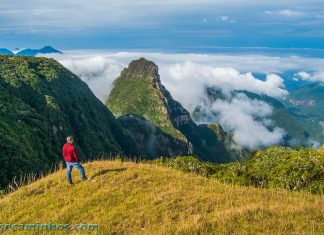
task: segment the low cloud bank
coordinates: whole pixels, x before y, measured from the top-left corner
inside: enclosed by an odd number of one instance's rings
[[[287,57],[277,57],[257,55],[225,55],[215,54],[211,55],[199,54],[177,54],[126,52],[88,51],[67,51],[62,55],[54,55],[53,57],[85,81],[100,100],[104,101],[111,89],[113,80],[119,75],[121,70],[132,60],[142,57],[153,61],[159,66],[161,81],[171,93],[174,98],[183,104],[191,113],[197,105],[201,105],[205,97],[205,87],[217,86],[229,99],[215,101],[209,108],[217,114],[217,119],[224,129],[233,133],[235,141],[241,146],[253,149],[280,143],[286,132],[278,127],[269,128],[272,124],[268,117],[272,111],[270,106],[261,101],[253,100],[242,94],[231,97],[234,90],[244,90],[277,98],[289,94],[284,85],[284,81],[280,74],[289,71],[299,71],[293,78],[311,81],[319,81],[324,82],[324,75],[321,71],[324,66],[324,59],[316,58],[306,58],[293,56]],[[262,80],[255,77],[256,73],[266,74]]]
[[[179,99],[185,107],[191,111],[197,106],[199,101],[203,98],[205,89],[207,87],[216,86],[220,88],[224,94],[228,95],[235,90],[244,90],[259,94],[263,94],[274,97],[279,97],[289,94],[284,88],[283,79],[279,76],[275,74],[271,74],[267,75],[265,81],[260,80],[256,78],[250,73],[241,73],[236,69],[229,67],[216,67],[209,65],[205,65],[187,61],[182,63],[178,63],[173,65],[162,66],[161,71],[161,77],[166,86],[178,101]]]
[[[324,83],[324,70],[322,71],[318,71],[311,73],[304,71],[298,72],[300,73],[295,74],[295,78],[308,81],[315,82],[319,82]]]
[[[272,112],[272,107],[266,103],[262,101],[250,98],[243,93],[234,93],[224,99],[219,99],[214,102],[210,103],[210,100],[205,100],[204,105],[200,105],[200,110],[204,115],[204,121],[208,123],[218,122],[226,130],[232,132],[234,141],[240,146],[233,146],[236,147],[244,147],[252,150],[257,148],[270,146],[281,142],[285,135],[285,131],[282,129],[274,126],[272,122],[269,118]]]

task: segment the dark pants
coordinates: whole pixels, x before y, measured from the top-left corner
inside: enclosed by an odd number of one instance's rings
[[[72,179],[71,172],[73,167],[75,167],[78,171],[79,169],[82,179],[82,180],[86,180],[87,178],[85,174],[85,172],[83,166],[78,162],[66,162],[67,168],[66,170],[67,180],[69,184],[72,184]]]

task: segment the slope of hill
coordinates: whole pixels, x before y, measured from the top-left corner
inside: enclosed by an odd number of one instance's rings
[[[0,48],[0,54],[7,55],[13,55],[15,54],[11,51],[5,48]]]
[[[50,164],[62,158],[60,151],[67,135],[73,135],[79,148],[79,154],[90,157],[104,153],[108,154],[123,153],[131,155],[139,153],[136,143],[127,134],[113,115],[95,96],[84,82],[53,59],[28,57],[0,56],[0,166],[0,188],[4,188],[14,176],[19,176],[32,171],[41,171],[50,166]]]
[[[75,185],[71,186],[66,185],[65,172],[62,170],[24,187],[0,199],[0,221],[4,224],[49,224],[69,224],[71,229],[63,232],[71,235],[75,224],[99,224],[99,234],[322,234],[324,226],[323,215],[324,211],[323,196],[311,195],[299,192],[280,191],[250,187],[243,187],[221,183],[220,181],[178,171],[160,166],[149,164],[115,161],[98,161],[85,164],[85,168],[90,180],[81,183],[78,172],[73,172]]]
[[[40,49],[27,49],[20,51],[15,55],[20,56],[36,56],[38,54],[46,54],[57,53],[61,54],[63,53],[50,46],[46,46]]]
[[[158,72],[158,66],[144,58],[140,58],[131,62],[128,67],[123,70],[120,75],[113,83],[114,86],[107,99],[106,104],[113,113],[118,117],[124,115],[136,115],[141,116],[170,136],[186,143],[189,149],[192,143],[193,154],[198,155],[201,159],[216,162],[227,162],[240,159],[241,156],[219,140],[216,132],[205,125],[198,126],[193,122],[189,113],[181,104],[173,99],[171,95],[162,84]]]

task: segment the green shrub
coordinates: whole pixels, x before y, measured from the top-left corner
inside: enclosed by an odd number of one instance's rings
[[[217,172],[213,176],[213,177],[230,181],[243,185],[253,185],[259,187],[282,188],[294,191],[299,190],[306,190],[315,193],[323,193],[324,187],[324,154],[311,148],[300,148],[296,149],[284,147],[271,147],[265,150],[256,152],[251,158],[250,160],[244,163],[233,163],[220,165]]]
[[[179,156],[175,158],[167,158],[163,157],[152,161],[156,163],[156,164],[173,168],[180,170],[184,172],[197,174],[199,175],[208,176],[214,173],[214,169],[216,165],[202,161],[192,156]]]

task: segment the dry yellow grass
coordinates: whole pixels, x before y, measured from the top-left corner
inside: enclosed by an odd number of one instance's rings
[[[99,224],[99,234],[224,234],[324,234],[324,201],[323,196],[309,194],[302,192],[293,192],[235,186],[195,175],[184,173],[171,169],[149,164],[116,161],[97,161],[84,164],[87,174],[93,179],[82,183],[78,172],[74,170],[73,174],[75,186],[66,185],[65,171],[60,171],[45,177],[8,195],[0,201],[0,223],[34,223],[42,223],[79,224],[83,223],[92,224]]]

